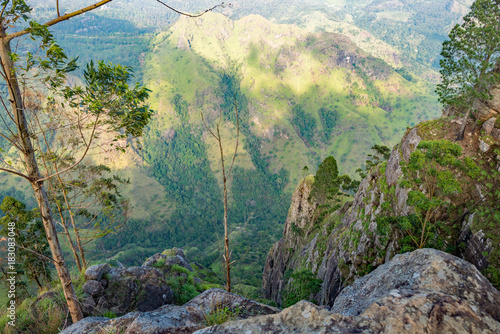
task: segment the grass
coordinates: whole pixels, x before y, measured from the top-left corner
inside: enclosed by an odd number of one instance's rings
[[[235,310],[231,310],[227,307],[216,306],[212,308],[210,312],[204,315],[204,323],[206,326],[219,325],[233,319],[238,317],[240,311],[237,307]]]

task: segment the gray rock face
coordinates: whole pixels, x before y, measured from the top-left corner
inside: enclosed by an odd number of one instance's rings
[[[292,197],[292,202],[285,224],[283,238],[271,249],[266,261],[263,277],[263,288],[266,299],[267,298],[279,301],[281,297],[280,292],[284,287],[283,275],[293,254],[292,250],[300,248],[300,237],[293,229],[299,229],[306,230],[311,227],[310,222],[318,205],[309,201],[309,196],[312,189],[313,180],[313,176],[308,176],[297,187]]]
[[[101,280],[102,276],[105,274],[109,273],[110,269],[111,269],[107,263],[103,264],[101,264],[90,266],[85,272],[85,279],[88,280],[94,280],[98,281]]]
[[[103,296],[107,304],[107,308],[117,314],[124,314],[132,310],[149,311],[173,302],[173,291],[166,285],[163,273],[156,268],[146,267],[132,267],[124,269],[112,268],[108,275],[108,286],[105,290]]]
[[[145,312],[133,312],[114,319],[100,318],[87,318],[69,327],[60,333],[65,334],[115,333],[132,334],[156,334],[160,333],[187,334],[191,333],[201,328],[205,327],[205,314],[206,314],[217,308],[227,308],[232,311],[238,309],[237,318],[242,319],[257,315],[265,315],[277,313],[279,309],[258,303],[220,289],[210,289],[190,301],[183,306],[169,305],[165,305],[153,311]]]
[[[90,280],[86,282],[85,282],[82,288],[84,292],[93,297],[95,297],[101,295],[104,290],[104,288],[99,281],[95,280]]]
[[[374,303],[382,298],[395,297],[400,298],[404,295],[415,295],[429,292],[451,296],[468,303],[474,304],[493,318],[500,322],[500,292],[493,287],[485,277],[481,275],[475,266],[455,256],[433,249],[421,249],[413,252],[395,256],[390,262],[379,267],[371,273],[357,280],[339,294],[332,308],[332,312],[348,315],[359,315]]]
[[[487,135],[491,133],[495,126],[495,125],[497,118],[493,117],[483,123],[482,128],[485,132]]]
[[[164,271],[168,271],[173,264],[178,265],[183,267],[189,270],[189,271],[193,271],[193,269],[185,257],[184,253],[182,249],[173,248],[173,249],[168,250],[163,253],[159,253],[152,256],[146,260],[142,266],[145,267],[149,267],[158,266],[161,262],[161,267],[165,269]]]
[[[309,268],[323,283],[320,291],[312,298],[322,305],[331,305],[344,285],[351,282],[370,268],[384,263],[392,257],[399,237],[396,232],[384,238],[377,231],[377,217],[382,210],[383,205],[389,205],[396,216],[408,215],[414,211],[406,204],[408,191],[399,186],[398,181],[402,174],[400,162],[408,159],[421,141],[416,129],[412,129],[405,135],[400,146],[393,150],[384,170],[373,169],[361,183],[352,203],[346,204],[340,212],[342,216],[339,223],[332,219],[327,221],[319,232],[314,232],[315,222],[314,216],[317,205],[308,201],[309,194],[312,186],[311,180],[304,180],[296,189],[285,225],[283,238],[269,252],[263,274],[263,289],[265,297],[276,301],[278,305],[282,305],[284,292],[289,284],[285,272],[305,267]],[[395,188],[392,197],[388,199],[381,186]],[[303,231],[300,236],[293,232],[292,223]]]
[[[393,260],[364,277],[357,280],[342,292],[336,300],[331,312],[304,301],[297,303],[278,314],[255,317],[250,319],[229,322],[199,330],[195,334],[284,333],[433,333],[437,334],[450,333],[500,333],[500,293],[479,272],[472,264],[453,256],[433,249],[423,249],[397,256]]]

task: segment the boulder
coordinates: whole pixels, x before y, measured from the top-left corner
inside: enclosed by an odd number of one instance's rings
[[[483,123],[482,128],[485,132],[486,135],[489,135],[492,131],[494,129],[497,118],[493,117]]]
[[[117,318],[112,319],[91,317],[74,324],[60,333],[65,334],[115,333],[132,334],[156,334],[160,333],[179,334],[188,334],[193,332],[206,326],[205,314],[209,313],[213,310],[220,307],[225,309],[226,307],[234,313],[236,319],[241,319],[256,315],[265,315],[279,312],[278,309],[249,300],[238,295],[232,294],[220,289],[210,289],[201,294],[182,306],[170,305],[165,305],[153,311],[145,312],[133,312]]]
[[[491,145],[489,145],[485,140],[484,142],[482,138],[479,138],[479,148],[481,151],[485,153],[489,151],[491,147]]]
[[[236,311],[239,318],[247,318],[256,315],[262,315],[278,313],[280,310],[276,308],[250,300],[236,294],[230,293],[222,289],[213,288],[203,292],[203,293],[183,305],[185,307],[191,307],[204,313],[208,313],[218,308],[223,309],[227,308],[231,312]]]
[[[104,292],[103,296],[107,304],[108,309],[119,315],[133,310],[146,311],[150,311],[162,306],[173,302],[173,292],[165,282],[164,274],[156,268],[146,267],[131,267],[124,269],[112,268],[108,275],[108,285]]]
[[[169,272],[171,266],[175,264],[184,267],[190,271],[194,271],[192,267],[187,260],[182,249],[174,248],[173,249],[165,250],[164,252],[155,254],[147,259],[142,266],[145,267],[157,267],[163,269],[164,272]]]
[[[358,317],[348,317],[332,313],[306,301],[301,301],[277,314],[257,317],[236,321],[232,321],[202,329],[195,332],[197,334],[212,334],[216,333],[221,334],[258,334],[262,333],[271,334],[276,333],[299,334],[353,333],[374,333],[370,326],[370,322]],[[378,327],[378,332],[382,331],[382,327]]]
[[[498,112],[491,108],[488,104],[478,100],[476,100],[473,105],[473,107],[476,111],[474,115],[477,120],[482,121],[486,121],[492,117],[498,116]]]
[[[395,256],[390,262],[379,267],[371,273],[357,280],[339,294],[331,310],[344,315],[360,315],[372,305],[383,300],[391,303],[406,297],[414,301],[420,298],[427,299],[436,305],[450,303],[449,309],[453,309],[455,304],[478,310],[478,315],[487,314],[496,321],[500,321],[500,292],[494,288],[488,280],[470,263],[447,253],[432,249],[421,249],[413,252]],[[444,297],[440,302],[438,296]],[[408,300],[403,303],[413,303]]]
[[[497,140],[500,140],[500,129],[498,128],[494,128],[493,130],[492,128],[491,135],[492,137]]]
[[[101,280],[102,276],[108,273],[109,273],[110,269],[111,269],[107,263],[103,263],[105,264],[101,264],[90,266],[85,272],[85,279],[88,280],[94,280],[98,281]]]
[[[101,328],[101,324],[109,320],[108,318],[100,317],[89,317],[83,319],[69,327],[63,330],[61,333],[68,334],[91,334],[98,333]]]
[[[500,85],[495,85],[490,91],[490,93],[492,97],[492,99],[488,101],[488,103],[492,109],[496,111],[498,113],[500,113]]]
[[[93,297],[101,295],[104,290],[104,288],[101,284],[101,283],[95,280],[90,280],[84,283],[82,288],[84,292]]]

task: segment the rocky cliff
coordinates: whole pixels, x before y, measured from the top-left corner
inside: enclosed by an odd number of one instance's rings
[[[304,300],[282,311],[249,300],[219,289],[210,289],[182,306],[167,305],[151,312],[134,312],[115,319],[89,317],[64,330],[62,334],[119,333],[129,334],[186,333],[206,334],[213,333],[398,333],[500,333],[500,294],[472,264],[449,254],[433,249],[422,249],[413,252],[395,256],[391,261],[355,282],[339,294],[332,308],[316,306]],[[220,311],[231,315],[229,321],[208,327],[210,316]]]
[[[293,273],[306,270],[311,272],[315,278],[322,281],[320,291],[311,291],[309,299],[321,305],[332,305],[342,289],[357,278],[365,275],[403,250],[402,241],[406,235],[396,224],[398,217],[409,217],[416,212],[408,203],[409,186],[404,187],[405,179],[401,166],[407,164],[411,155],[422,141],[454,140],[462,120],[452,115],[436,120],[422,123],[406,132],[400,144],[394,147],[388,160],[372,169],[362,182],[352,201],[338,211],[325,215],[323,208],[310,201],[309,196],[314,179],[310,176],[301,182],[293,195],[292,204],[285,225],[283,237],[269,252],[263,274],[263,288],[265,296],[282,305],[294,283]],[[441,236],[441,248],[473,263],[478,269],[483,270],[496,286],[500,285],[500,249],[496,246],[500,240],[498,229],[500,225],[500,193],[497,188],[500,183],[500,121],[500,90],[496,86],[492,91],[493,97],[492,101],[481,102],[482,108],[475,113],[480,125],[472,121],[468,125],[465,139],[460,143],[461,158],[476,171],[469,174],[452,166],[444,166],[442,170],[450,171],[460,184],[460,192],[444,197],[442,208],[434,213],[437,220],[448,230],[447,235]]]
[[[355,282],[340,293],[332,309],[318,307],[310,303],[303,301],[276,314],[258,317],[246,320],[234,321],[200,330],[196,334],[221,333],[392,333],[498,333],[500,329],[500,315],[498,305],[500,294],[473,265],[454,256],[432,249],[421,249],[413,252],[395,256],[393,260]]]

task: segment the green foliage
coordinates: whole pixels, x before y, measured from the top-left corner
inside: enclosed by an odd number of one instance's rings
[[[51,256],[48,242],[45,236],[45,232],[37,210],[26,211],[26,205],[12,197],[7,196],[2,201],[0,208],[6,215],[0,219],[0,235],[6,237],[9,245],[12,239],[15,239],[15,243],[18,247],[16,250],[16,262],[19,264],[27,279],[35,283],[42,289],[44,283],[49,284],[51,280],[51,264],[49,260]],[[19,292],[18,296],[22,296],[21,290],[22,281],[18,279],[19,283]],[[16,270],[5,270],[8,271],[18,271]]]
[[[404,79],[408,81],[412,81],[413,80],[413,76],[403,67],[404,68],[399,68],[395,70],[397,73],[401,75]]]
[[[295,222],[292,222],[291,225],[291,229],[293,233],[300,237],[304,235],[304,231],[295,224]]]
[[[462,150],[461,146],[446,140],[438,140],[434,141],[422,141],[411,155],[408,162],[402,161],[401,166],[404,176],[404,180],[401,184],[402,187],[409,189],[407,204],[415,208],[416,214],[398,218],[397,221],[411,247],[417,248],[432,247],[440,249],[444,248],[443,236],[439,236],[445,231],[446,224],[438,218],[440,213],[450,208],[450,201],[446,199],[461,192],[461,183],[457,176],[457,171],[470,172],[473,163],[469,160],[466,164],[461,156]]]
[[[316,119],[310,114],[305,112],[303,106],[297,103],[292,109],[292,114],[291,121],[298,135],[306,142],[310,145],[313,145],[313,138],[315,134],[316,130]],[[328,119],[328,124],[332,124],[331,118],[334,116],[328,116],[325,111],[325,115]]]
[[[318,170],[316,174],[310,196],[316,200],[321,203],[325,202],[327,198],[337,195],[340,188],[341,182],[339,178],[339,174],[336,161],[333,156],[329,156],[319,165]]]
[[[391,153],[391,151],[387,146],[383,145],[374,145],[371,149],[376,153],[372,154],[368,154],[368,158],[365,162],[366,164],[363,169],[359,167],[356,171],[360,176],[362,180],[367,176],[368,172],[374,167],[385,161],[387,161]]]
[[[314,181],[310,195],[310,199],[315,199],[319,204],[323,204],[327,202],[327,200],[332,200],[336,203],[332,204],[338,208],[340,201],[338,197],[341,188],[350,188],[351,180],[347,175],[343,175],[339,176],[336,159],[332,156],[328,156],[319,166]]]
[[[117,317],[117,314],[111,311],[108,310],[104,312],[103,311],[102,316],[110,319],[113,319]]]
[[[319,292],[323,281],[321,279],[317,279],[310,269],[302,269],[291,274],[291,280],[287,286],[285,293],[284,300],[284,307],[288,307],[304,299],[308,300],[310,298],[311,294],[315,294]]]
[[[153,264],[153,267],[159,268],[163,268],[165,265],[165,260],[166,259],[162,258],[160,259]]]
[[[59,333],[64,324],[66,315],[64,297],[56,294],[57,295],[46,296],[38,301],[35,297],[24,300],[16,309],[16,316],[15,327],[8,325],[8,321],[10,321],[6,314],[0,315],[0,328],[5,334],[24,333],[54,334]]]
[[[325,107],[321,107],[318,112],[320,119],[322,124],[324,137],[325,137],[327,141],[331,139],[332,133],[332,131],[335,126],[337,122],[338,116],[338,112],[334,109],[327,108]]]
[[[442,83],[438,85],[436,91],[439,95],[439,101],[445,105],[451,105],[461,112],[470,109],[472,102],[478,98],[485,100],[491,99],[488,90],[492,84],[500,82],[500,74],[494,71],[500,57],[500,0],[476,0],[471,7],[471,11],[465,16],[461,25],[456,25],[449,34],[449,39],[443,43],[442,58],[440,62],[441,68]]]
[[[233,319],[238,317],[240,311],[239,309],[231,310],[227,307],[216,306],[208,313],[204,314],[204,323],[206,326],[219,325]]]
[[[129,87],[129,82],[133,76],[133,70],[129,67],[124,67],[120,65],[106,64],[101,61],[95,66],[92,60],[86,67],[83,74],[85,85],[84,87],[79,86],[73,87],[68,86],[64,88],[63,95],[71,107],[83,109],[87,113],[96,117],[98,124],[118,133],[117,138],[137,137],[142,135],[145,127],[148,123],[153,113],[145,103],[149,96],[149,90],[138,83],[133,87]]]

